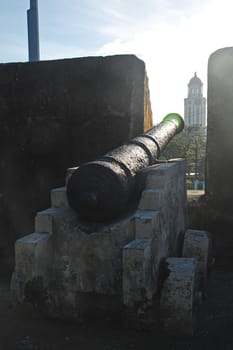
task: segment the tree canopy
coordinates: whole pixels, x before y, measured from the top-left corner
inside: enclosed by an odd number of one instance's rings
[[[205,167],[206,143],[206,138],[202,133],[202,135],[195,130],[189,127],[187,128],[181,133],[175,136],[171,141],[166,148],[162,153],[160,159],[182,158],[186,158],[186,172],[188,175],[192,174],[197,179],[202,180],[204,179]]]

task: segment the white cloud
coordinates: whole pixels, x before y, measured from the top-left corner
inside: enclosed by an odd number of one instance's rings
[[[39,0],[39,7],[40,11],[41,53],[42,59],[50,59],[94,55],[103,55],[127,53],[136,55],[145,61],[148,73],[155,123],[167,113],[174,111],[183,114],[183,101],[187,93],[187,85],[195,70],[204,83],[204,90],[206,95],[208,57],[215,50],[225,46],[231,46],[233,29],[232,14],[232,2],[228,0],[197,0],[189,2],[185,0],[129,0],[82,0],[78,2],[74,0]],[[26,12],[22,8],[21,20],[25,21],[23,30],[19,25],[19,32],[16,27],[14,31],[18,36],[17,41],[10,38],[8,33],[2,34],[4,30],[2,28],[0,44],[1,60],[8,56],[16,60],[27,55]]]
[[[110,28],[113,33],[115,29],[115,38],[101,47],[98,53],[105,55],[110,54],[133,53],[145,61],[148,73],[151,94],[151,98],[155,122],[159,121],[164,115],[173,111],[183,115],[183,100],[187,94],[187,85],[192,75],[193,77],[195,70],[204,83],[204,93],[206,97],[207,77],[207,70],[208,58],[212,52],[221,47],[231,45],[232,41],[232,30],[233,25],[231,20],[232,6],[230,1],[222,0],[221,6],[217,0],[209,0],[198,6],[199,12],[189,13],[181,13],[179,9],[168,8],[168,12],[163,12],[162,17],[155,17],[156,20],[147,23],[144,30],[138,30],[141,26],[136,23],[133,34],[129,28],[130,36],[123,36],[124,27],[120,29],[117,37],[117,28]]]

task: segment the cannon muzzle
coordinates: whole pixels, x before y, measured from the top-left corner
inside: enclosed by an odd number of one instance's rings
[[[140,136],[134,138],[127,143],[111,151],[94,161],[86,163],[77,168],[71,176],[67,185],[67,196],[69,204],[81,217],[89,221],[100,222],[108,221],[115,218],[123,213],[126,209],[135,190],[135,176],[141,170],[155,163],[161,152],[175,135],[183,130],[184,122],[179,114],[171,113],[166,116],[161,123]]]

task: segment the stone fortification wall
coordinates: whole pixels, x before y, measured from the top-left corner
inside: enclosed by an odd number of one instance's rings
[[[5,251],[6,246],[12,245],[16,238],[33,229],[33,218],[36,211],[49,205],[49,190],[54,187],[62,185],[66,169],[92,159],[99,155],[103,154],[134,136],[144,131],[144,125],[151,126],[152,120],[145,67],[144,63],[133,55],[123,55],[124,56],[78,58],[54,61],[6,64],[0,64],[0,176],[1,210],[0,225],[1,231],[0,250]]]
[[[233,100],[232,96],[233,86],[233,47],[229,47],[220,49],[211,54],[208,63],[208,116],[207,139],[207,153],[206,157],[207,161],[206,176],[206,195],[197,200],[190,198],[188,208],[188,215],[189,227],[199,229],[205,229],[213,234],[213,249],[216,260],[216,264],[221,263],[222,258],[232,260],[233,245],[232,236],[233,214],[232,216],[233,202],[233,159],[232,155],[233,143]]]
[[[232,155],[233,143],[233,100],[232,96],[233,86],[233,47],[221,49],[213,53],[209,58],[208,71],[208,118],[207,141],[207,161],[206,184],[206,193],[213,206],[220,211],[226,213],[232,213],[233,205],[233,159]]]

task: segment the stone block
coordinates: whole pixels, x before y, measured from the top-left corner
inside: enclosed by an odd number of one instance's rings
[[[178,168],[179,169],[178,174],[184,176],[185,178],[186,162],[184,158],[171,158],[173,159],[169,159],[168,161],[169,165],[171,163],[175,163]]]
[[[54,267],[56,268],[57,278],[65,289],[74,290],[81,293],[94,293],[106,295],[122,295],[122,250],[125,245],[134,239],[135,235],[135,229],[134,216],[132,215],[108,225],[95,225],[86,227],[77,221],[77,217],[70,215],[70,219],[67,215],[60,225],[56,225],[56,250],[54,253]]]
[[[39,233],[35,232],[22,238],[17,240],[15,244],[15,272],[18,279],[22,280],[24,284],[29,280],[38,275],[43,275],[49,264],[51,257],[51,242],[50,235],[46,233]]]
[[[151,173],[149,173],[146,180],[145,188],[148,189],[154,188],[159,189],[161,189],[166,188],[164,187],[168,185],[168,180],[166,176],[159,175]]]
[[[51,203],[51,207],[54,208],[62,208],[69,207],[69,205],[67,199],[66,191],[66,187],[61,187],[53,189],[52,189],[50,193]]]
[[[36,232],[47,233],[52,234],[54,230],[54,223],[55,217],[61,216],[64,213],[63,208],[48,208],[48,209],[38,212],[35,218],[35,230]]]
[[[183,249],[183,257],[191,257],[197,259],[197,269],[199,284],[199,286],[204,294],[207,282],[207,275],[211,256],[211,239],[209,233],[206,231],[187,229],[184,236]]]
[[[160,309],[161,322],[164,329],[171,334],[180,335],[193,335],[194,331],[196,305],[195,294],[197,290],[196,279],[197,268],[196,265],[196,260],[191,258],[167,258],[164,262],[164,272],[166,276],[161,292]]]
[[[147,189],[142,192],[142,193],[138,208],[141,210],[158,210],[162,207],[163,203],[163,194],[161,190],[153,189]]]
[[[164,186],[164,185],[167,181],[167,177],[163,174],[163,177],[158,171],[158,170],[161,164],[155,164],[153,165],[141,170],[137,175],[137,178],[138,186],[143,189],[152,188],[160,188]]]
[[[136,303],[143,302],[147,300],[151,300],[153,295],[152,271],[151,252],[151,240],[147,239],[136,239],[124,247],[123,252],[123,295],[124,305],[128,307],[133,307]]]
[[[177,170],[178,164],[177,166],[176,162],[166,162],[164,163],[160,163],[158,168],[156,170],[157,174],[165,177],[170,178],[176,175],[177,174]]]
[[[185,160],[180,158],[175,159],[171,159],[164,163],[156,164],[147,168],[142,170],[138,175],[138,180],[140,188],[149,189],[161,189],[166,190],[169,186],[169,188],[173,188],[178,186],[184,188],[185,166]],[[177,180],[179,176],[180,181]]]
[[[160,233],[160,220],[159,213],[160,212],[156,211],[138,210],[135,215],[135,229],[136,239],[151,239],[155,236],[158,236]]]

